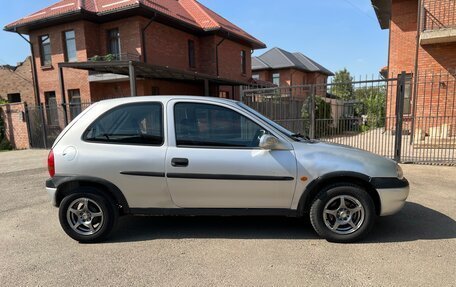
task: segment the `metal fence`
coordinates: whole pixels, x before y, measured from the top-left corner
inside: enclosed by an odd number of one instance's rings
[[[25,105],[25,118],[27,123],[30,145],[33,148],[50,148],[55,140],[68,123],[72,121],[78,115],[92,103],[78,103],[76,104],[52,105],[46,105],[42,104],[37,106],[31,106]]]
[[[242,91],[242,101],[246,104],[290,130],[319,140],[352,146],[403,162],[451,164],[456,164],[456,92],[455,75],[450,73],[430,74],[424,73],[415,77],[402,73],[397,78],[375,79],[342,83],[330,83],[322,85],[309,85],[260,89],[251,89],[247,88]]]
[[[456,0],[423,0],[422,5],[422,30],[424,31],[440,29],[451,28],[456,28]]]

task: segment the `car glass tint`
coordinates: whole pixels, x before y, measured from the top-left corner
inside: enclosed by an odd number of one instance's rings
[[[161,104],[155,103],[142,103],[140,104],[133,104],[121,106],[104,114],[92,124],[86,132],[84,137],[85,141],[112,143],[150,145],[163,145],[163,133],[162,110]]]
[[[258,147],[259,143],[259,137],[266,132],[261,127],[249,119],[234,111],[223,107],[209,104],[187,103],[178,103],[175,106],[174,118],[175,116],[176,140],[178,146],[198,146],[221,147]]]

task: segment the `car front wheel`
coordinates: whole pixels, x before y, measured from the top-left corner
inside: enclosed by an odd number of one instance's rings
[[[332,242],[347,243],[358,241],[366,236],[372,228],[376,217],[374,204],[370,195],[361,187],[347,183],[342,183],[329,186],[325,188],[318,194],[311,207],[310,214],[310,218],[312,225],[317,233],[322,237]]]
[[[60,223],[64,231],[73,239],[82,243],[92,243],[101,241],[107,237],[111,232],[116,224],[118,216],[115,207],[109,200],[102,196],[92,192],[92,190],[88,190],[83,192],[77,192],[69,195],[64,198],[60,205],[59,212],[59,217]]]

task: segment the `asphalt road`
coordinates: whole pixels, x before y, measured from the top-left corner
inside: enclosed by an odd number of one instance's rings
[[[50,205],[43,186],[47,175],[45,165],[46,151],[0,152],[0,286],[220,286],[398,286],[456,286],[456,167],[421,166],[407,165],[403,166],[412,188],[409,202],[401,212],[395,216],[379,219],[373,232],[364,242],[346,245],[329,243],[317,237],[311,227],[296,219],[263,217],[243,218],[226,218],[204,217],[194,218],[162,217],[158,218],[130,217],[122,218],[118,229],[107,243],[88,245],[79,244],[66,236],[59,226],[56,209]]]

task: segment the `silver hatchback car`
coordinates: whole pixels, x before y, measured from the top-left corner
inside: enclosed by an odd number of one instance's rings
[[[92,105],[69,124],[56,140],[48,158],[50,178],[45,183],[53,204],[59,207],[59,217],[62,228],[72,238],[81,242],[96,242],[105,239],[115,227],[118,217],[124,215],[276,215],[308,218],[317,233],[328,241],[339,242],[352,242],[365,237],[373,226],[376,217],[394,214],[402,208],[409,193],[409,183],[403,176],[402,170],[394,161],[354,148],[309,140],[286,129],[239,102],[215,98],[184,96],[159,97],[155,96],[107,100]]]

